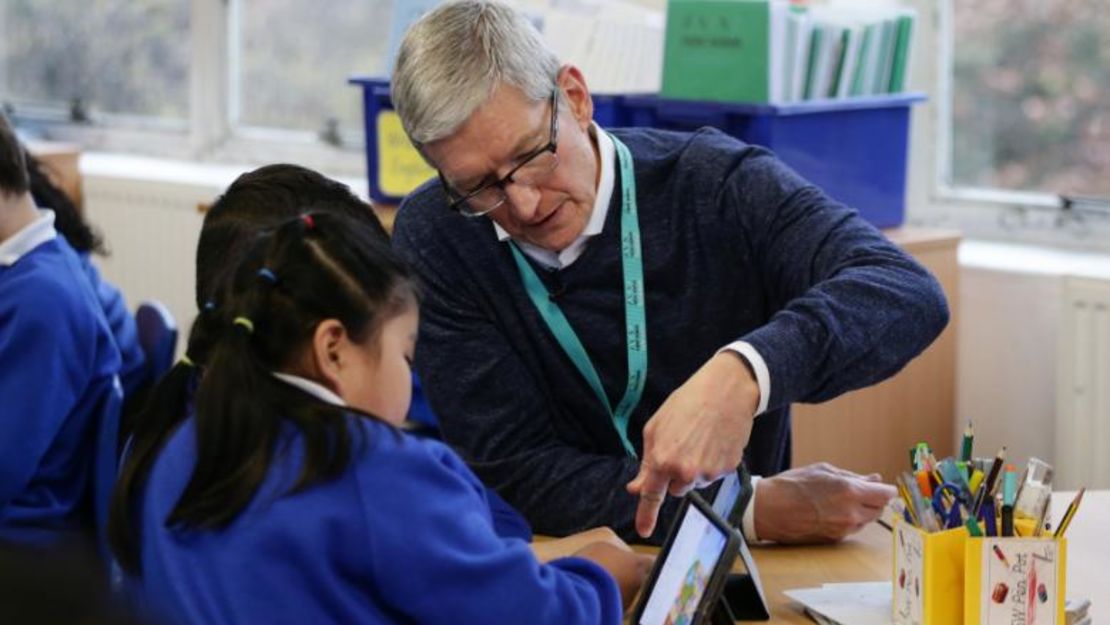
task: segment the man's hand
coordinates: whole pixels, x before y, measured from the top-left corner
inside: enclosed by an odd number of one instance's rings
[[[673,392],[643,428],[644,454],[638,475],[627,487],[630,493],[640,497],[636,520],[637,532],[644,537],[650,536],[655,527],[659,510],[667,492],[680,497],[693,487],[707,483],[735,469],[740,463],[749,438],[754,414],[760,398],[758,384],[747,365],[739,355],[731,351],[722,351],[713,357],[681,386]]]
[[[823,463],[819,463],[787,471],[758,481],[755,500],[754,521],[757,538],[782,543],[813,543],[836,542],[857,531],[880,516],[886,503],[897,494],[896,487],[882,483],[878,473],[864,476]]]

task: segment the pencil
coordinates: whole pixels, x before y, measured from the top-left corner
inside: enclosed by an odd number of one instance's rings
[[[961,455],[961,460],[964,462],[970,462],[972,458],[972,454],[974,434],[971,421],[969,420],[963,436]]]
[[[1059,538],[1063,536],[1071,522],[1081,502],[1085,492],[1085,486],[1079,490],[1077,495],[1069,505],[1062,520],[1056,529],[1053,536],[1055,538]]]

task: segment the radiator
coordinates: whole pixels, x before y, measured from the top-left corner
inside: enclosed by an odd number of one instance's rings
[[[1058,488],[1110,488],[1110,281],[1069,277],[1064,280],[1058,367],[1056,437],[1055,450]]]
[[[173,314],[179,328],[178,355],[182,353],[189,329],[196,312],[194,300],[194,256],[203,216],[198,210],[198,204],[212,201],[220,191],[220,186],[142,179],[131,176],[104,175],[85,171],[83,183],[86,216],[102,233],[110,251],[108,258],[93,257],[105,278],[120,288],[132,310],[142,301],[152,299],[160,300]]]

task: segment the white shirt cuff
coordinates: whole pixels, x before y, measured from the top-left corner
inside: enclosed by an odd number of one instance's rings
[[[754,522],[754,514],[757,491],[756,486],[761,477],[752,475],[751,480],[752,494],[744,511],[742,516],[741,531],[746,541],[750,544],[758,544],[761,542],[756,534]]]
[[[753,370],[760,392],[759,402],[755,415],[759,415],[766,411],[769,402],[770,386],[770,374],[766,364],[762,357],[752,345],[744,341],[736,341],[725,346],[722,350],[731,350],[737,352],[746,360]]]

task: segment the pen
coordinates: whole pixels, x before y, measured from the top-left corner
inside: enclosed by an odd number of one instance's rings
[[[998,529],[996,519],[995,508],[992,500],[991,505],[984,506],[982,509],[982,516],[984,523],[986,537],[996,537],[998,534]]]
[[[1085,486],[1079,490],[1077,495],[1069,505],[1063,518],[1053,534],[1053,538],[1062,538],[1071,522],[1082,500],[1085,490]]]
[[[972,452],[974,435],[971,421],[969,420],[963,436],[961,455],[961,460],[964,462],[969,462],[972,457]]]
[[[1034,534],[1035,537],[1041,537],[1048,528],[1046,521],[1047,514],[1051,503],[1051,493],[1049,493],[1043,500],[1041,507],[1036,517],[1036,524]]]
[[[988,496],[993,496],[998,476],[1003,464],[1006,453],[1006,448],[1004,445],[1000,450],[992,463],[986,479],[981,485],[976,501],[975,506],[976,514]]]

